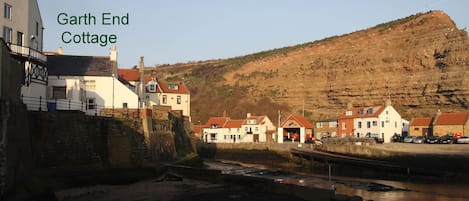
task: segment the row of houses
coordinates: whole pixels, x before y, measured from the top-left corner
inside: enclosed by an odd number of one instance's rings
[[[156,105],[170,106],[174,110],[181,110],[184,116],[190,117],[190,94],[183,82],[171,83],[162,82],[155,76],[146,76],[143,72],[143,57],[140,69],[118,69],[117,58],[117,48],[112,46],[109,56],[95,56],[63,55],[61,48],[56,52],[43,52],[43,24],[37,1],[33,0],[22,1],[2,0],[3,10],[3,17],[0,17],[0,23],[3,29],[2,39],[10,49],[10,54],[24,66],[21,93],[21,97],[29,110],[36,111],[73,110],[83,112],[89,115],[98,115],[101,109],[134,109]]]
[[[469,132],[469,112],[443,113],[439,110],[434,117],[425,117],[413,118],[410,123],[409,135],[414,136],[439,136],[459,134],[459,135],[468,134]]]
[[[200,137],[204,142],[215,143],[226,143],[249,142],[272,142],[272,135],[275,131],[275,127],[272,122],[268,117],[264,115],[260,116],[254,116],[249,113],[247,114],[245,119],[232,119],[226,116],[226,111],[222,117],[213,117],[209,118],[205,125],[196,127],[195,133],[201,133]]]
[[[275,142],[282,143],[286,141],[298,141],[303,143],[310,138],[314,138],[319,139],[324,136],[331,137],[341,137],[374,138],[381,139],[386,143],[391,142],[393,135],[405,136],[409,135],[416,136],[438,136],[469,133],[469,113],[465,112],[455,113],[442,113],[438,111],[435,117],[421,118],[413,118],[410,122],[402,118],[395,108],[392,105],[390,100],[387,100],[384,105],[368,107],[349,107],[341,114],[336,118],[332,118],[316,121],[314,126],[302,116],[294,115],[290,115],[281,121],[277,129],[273,124],[271,120],[266,116],[251,116],[249,113],[245,119],[239,120],[233,120],[226,116],[220,117],[211,117],[205,125],[196,126],[195,132],[200,134],[201,139],[206,142],[217,143],[262,142]]]

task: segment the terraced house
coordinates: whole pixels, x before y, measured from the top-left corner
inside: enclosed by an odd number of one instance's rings
[[[239,143],[262,142],[272,142],[272,135],[275,130],[275,127],[269,118],[265,115],[261,116],[252,116],[249,112],[245,119],[232,119],[225,114],[221,117],[211,117],[203,127],[202,130],[202,139],[204,142],[215,143]]]

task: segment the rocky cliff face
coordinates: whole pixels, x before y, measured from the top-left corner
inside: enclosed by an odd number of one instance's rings
[[[253,58],[245,59],[252,55],[233,59],[196,63],[182,67],[170,66],[159,68],[160,75],[170,79],[185,76],[192,91],[193,120],[205,120],[208,116],[222,113],[223,108],[230,113],[230,109],[249,103],[251,108],[231,112],[236,114],[245,110],[255,114],[257,106],[263,106],[259,101],[262,97],[272,100],[272,107],[264,109],[263,113],[269,115],[274,119],[278,108],[288,108],[289,112],[299,113],[304,109],[307,118],[311,120],[337,116],[344,111],[348,103],[359,106],[381,105],[390,96],[394,106],[402,116],[409,119],[418,116],[433,116],[439,108],[444,111],[456,111],[467,110],[469,106],[469,80],[468,76],[469,64],[469,45],[467,32],[457,28],[449,16],[439,10],[423,14],[419,14],[379,25],[369,29],[283,49],[272,50]],[[215,107],[215,103],[200,101],[214,96],[218,97],[217,101],[225,107]],[[223,75],[221,79],[209,79],[212,74]],[[228,101],[234,97],[243,99],[236,101]],[[211,110],[205,107],[204,104],[211,104]],[[205,77],[200,71],[207,72]],[[234,105],[227,107],[227,103]]]

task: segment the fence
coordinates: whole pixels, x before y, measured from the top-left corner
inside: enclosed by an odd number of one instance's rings
[[[115,117],[120,118],[138,118],[140,113],[140,108],[133,109],[123,108],[109,108],[102,105],[94,104],[88,104],[85,102],[69,99],[47,99],[42,97],[38,97],[24,96],[23,95],[20,97],[24,104],[26,104],[29,111],[47,111],[51,112],[58,111],[79,111],[83,112],[88,115],[93,116]]]

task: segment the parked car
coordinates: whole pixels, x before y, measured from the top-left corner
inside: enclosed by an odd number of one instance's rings
[[[469,144],[469,137],[467,136],[463,136],[459,138],[458,138],[456,142],[456,143],[461,144]]]
[[[407,136],[405,137],[403,142],[406,143],[413,143],[414,139],[414,137],[412,136]]]
[[[449,135],[444,135],[446,136],[442,136],[440,140],[440,143],[443,144],[452,144],[453,142],[453,136]]]
[[[426,139],[424,139],[426,138],[422,136],[418,136],[413,139],[413,143],[415,143],[419,144],[424,143]]]
[[[435,136],[430,136],[426,139],[426,143],[433,144],[439,143],[439,138]]]

